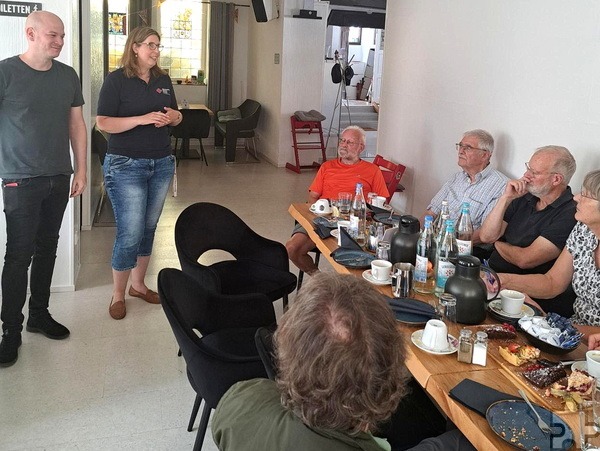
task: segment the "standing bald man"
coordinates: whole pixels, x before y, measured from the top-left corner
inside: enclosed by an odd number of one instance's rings
[[[46,11],[36,11],[27,17],[25,31],[28,47],[25,53],[0,61],[0,174],[6,220],[7,243],[2,276],[2,304],[0,316],[3,333],[0,345],[0,366],[10,366],[17,361],[24,319],[22,311],[26,300],[28,268],[31,264],[29,310],[27,331],[42,334],[51,339],[63,339],[69,336],[69,330],[52,318],[48,311],[51,284],[61,223],[69,197],[79,196],[86,187],[86,160],[87,134],[82,112],[83,98],[79,79],[73,68],[54,60],[59,56],[64,44],[64,24],[58,16]],[[71,183],[72,169],[69,143],[73,149],[76,170]]]

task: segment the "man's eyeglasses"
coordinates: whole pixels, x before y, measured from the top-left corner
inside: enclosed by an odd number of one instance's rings
[[[556,172],[550,172],[536,171],[531,168],[528,162],[525,163],[526,169],[526,171],[530,172],[534,177],[545,174],[559,174]]]
[[[463,150],[466,152],[471,152],[475,150],[486,151],[485,149],[473,147],[469,145],[465,145],[461,143],[456,143],[455,146],[457,151],[459,151]]]
[[[340,138],[339,140],[339,144],[345,144],[349,146],[353,146],[357,144],[358,144],[358,142],[349,140],[344,138]]]
[[[583,197],[593,200],[598,201],[598,199],[594,197],[582,186],[580,192],[580,196]]]
[[[145,45],[151,50],[155,50],[162,51],[164,48],[164,46],[160,44],[157,44],[153,42],[148,43],[142,42],[143,43],[139,43],[139,45]]]

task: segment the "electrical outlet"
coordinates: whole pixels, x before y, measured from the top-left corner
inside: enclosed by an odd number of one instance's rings
[[[274,56],[274,64],[280,64],[280,55],[279,53],[275,53]]]

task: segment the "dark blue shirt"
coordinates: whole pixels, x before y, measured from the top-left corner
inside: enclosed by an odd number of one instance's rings
[[[505,212],[504,219],[507,224],[504,234],[499,240],[515,246],[526,247],[532,244],[538,237],[542,236],[562,250],[571,231],[575,225],[576,221],[574,216],[576,207],[570,187],[567,187],[560,197],[540,211],[536,209],[538,198],[528,193],[523,197],[513,200]],[[556,258],[530,269],[522,269],[507,261],[494,249],[489,259],[489,266],[498,272],[518,274],[544,274],[552,267]],[[548,312],[555,312],[567,317],[571,316],[573,312],[572,308],[575,295],[570,286],[565,292],[552,299],[534,299]]]
[[[116,117],[127,117],[143,115],[153,111],[163,111],[166,106],[177,110],[177,104],[171,78],[167,75],[152,78],[148,84],[138,77],[126,78],[123,69],[118,69],[107,76],[101,89],[99,97],[97,114],[101,116]],[[124,132],[111,134],[108,141],[108,153],[121,155],[134,158],[162,158],[171,155],[170,127],[166,126],[158,128],[152,124],[138,126]]]

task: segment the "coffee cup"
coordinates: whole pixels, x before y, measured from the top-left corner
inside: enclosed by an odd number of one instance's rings
[[[342,236],[341,229],[345,229],[347,230],[350,228],[351,224],[349,220],[344,220],[338,219],[337,223],[338,229],[338,246],[342,246]]]
[[[373,205],[377,207],[383,208],[386,200],[386,197],[382,196],[375,196],[377,197],[373,198]]]
[[[448,333],[446,324],[442,321],[437,319],[429,319],[427,322],[423,331],[421,340],[424,346],[430,350],[439,352],[448,349]]]
[[[330,214],[332,211],[331,207],[328,200],[326,199],[320,199],[310,206],[310,210],[312,213],[319,214]]]
[[[392,266],[391,262],[384,260],[373,260],[371,263],[371,274],[373,278],[379,281],[386,281],[390,278]]]
[[[589,375],[594,377],[598,380],[600,380],[600,350],[591,350],[586,352],[587,371]]]
[[[516,315],[521,313],[523,304],[525,299],[525,295],[519,291],[507,289],[500,290],[501,308],[503,312],[510,314]]]

